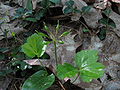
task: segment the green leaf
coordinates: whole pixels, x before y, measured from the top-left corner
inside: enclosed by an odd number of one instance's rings
[[[50,38],[49,36],[43,33],[36,31],[38,35],[41,35],[39,36]]]
[[[0,54],[0,60],[4,60],[5,59],[5,55],[1,53]]]
[[[107,32],[106,28],[101,28],[98,34],[98,36],[100,40],[104,40],[106,37],[106,30]]]
[[[65,14],[67,14],[73,12],[73,8],[69,7],[66,7],[63,12]]]
[[[92,80],[92,78],[81,74],[81,76],[80,76],[83,81],[86,82],[91,82]]]
[[[55,76],[53,74],[49,75],[48,74],[46,71],[41,70],[37,72],[28,78],[24,83],[22,87],[22,90],[45,90],[51,86],[55,80]]]
[[[2,53],[9,50],[8,48],[0,48],[0,52],[2,52]]]
[[[64,44],[64,41],[59,40],[58,43],[63,44]]]
[[[74,1],[72,0],[70,0],[66,2],[65,5],[69,7],[72,7],[74,5]]]
[[[70,32],[66,32],[68,31],[64,32],[59,36],[61,37],[68,36],[66,35],[70,34]]]
[[[83,68],[81,67],[85,67],[84,66],[97,61],[98,59],[98,51],[94,50],[82,50],[82,51],[77,53],[75,56],[75,61],[77,66]]]
[[[110,20],[108,24],[110,26],[114,28],[116,28],[116,25],[114,21],[112,20]]]
[[[15,37],[16,35],[16,33],[14,32],[12,32],[12,36]]]
[[[86,82],[87,80],[86,78],[85,80],[84,77],[88,77],[90,79],[88,81],[94,79],[96,79],[102,77],[104,73],[103,69],[105,68],[101,63],[95,62],[97,63],[93,63],[86,66],[80,70],[80,75],[82,80]],[[97,73],[96,74],[96,72],[97,72]],[[83,78],[82,78],[82,77],[83,77]]]
[[[41,6],[46,9],[49,8],[50,4],[50,1],[48,0],[42,0],[41,2]]]
[[[13,73],[11,72],[15,72],[13,70],[9,68],[10,69],[1,70],[0,73],[0,77],[5,76],[8,74]]]
[[[89,32],[89,29],[85,28],[84,27],[83,32]]]
[[[109,19],[105,18],[103,18],[99,20],[99,22],[105,25],[108,25],[114,28],[116,28],[116,25],[113,20],[112,20],[108,18]]]
[[[59,20],[56,27],[56,31],[58,32],[58,31],[61,27],[59,23]]]
[[[34,18],[28,17],[30,18],[25,18],[24,20],[28,21],[37,22],[37,20],[38,19]]]
[[[92,6],[83,6],[85,7],[81,7],[83,8],[81,9],[83,13],[88,13],[90,11],[91,7]]]
[[[56,4],[60,3],[61,0],[50,0],[51,2]]]
[[[94,50],[84,50],[82,51],[77,53],[75,57],[75,61],[78,68],[79,68],[80,74],[81,79],[86,82],[90,82],[92,79],[96,79],[103,76],[104,72],[103,69],[105,68],[104,65],[98,62],[97,63],[98,55],[98,51]]]
[[[75,76],[78,72],[77,68],[73,67],[71,64],[65,63],[63,65],[59,64],[57,67],[57,76],[61,79],[63,79],[67,77],[69,78]]]
[[[35,18],[38,20],[39,20],[45,15],[46,11],[47,10],[43,9],[39,11],[35,14]]]
[[[111,10],[110,9],[106,9],[106,10],[102,12],[107,16],[109,16],[111,12]]]
[[[107,25],[108,24],[108,20],[106,18],[102,18],[98,21],[102,24]]]
[[[27,0],[26,7],[26,9],[31,10],[33,10],[32,0]]]
[[[47,43],[43,40],[42,36],[39,35],[35,33],[36,34],[31,35],[33,36],[28,37],[27,41],[28,42],[23,45],[22,46],[22,51],[28,56],[32,58],[36,56],[39,57],[41,57],[44,53],[46,49]]]
[[[74,10],[74,13],[81,13],[81,11],[76,8],[74,8],[73,12]]]

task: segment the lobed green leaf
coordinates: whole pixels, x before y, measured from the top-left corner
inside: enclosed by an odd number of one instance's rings
[[[70,64],[66,63],[62,64],[64,65],[59,64],[57,67],[57,76],[61,79],[63,79],[67,77],[69,78],[75,76],[78,72],[77,68],[76,68]]]
[[[92,6],[86,6],[82,7],[82,12],[84,13],[88,13],[90,11],[91,7]]]
[[[36,34],[31,35],[33,36],[28,37],[27,41],[28,42],[23,45],[22,46],[22,51],[28,56],[32,58],[36,56],[39,57],[41,57],[44,53],[46,49],[46,47],[48,43],[47,43],[43,40],[42,36],[39,35],[35,33]]]
[[[97,63],[98,57],[98,51],[94,50],[84,50],[82,51],[77,53],[75,57],[75,61],[77,66],[79,69],[81,79],[86,82],[90,82],[92,79],[96,79],[102,77],[104,73],[104,69],[103,71],[104,67],[105,69],[104,65],[98,62]]]
[[[82,50],[82,51],[77,53],[75,56],[75,61],[77,66],[79,67],[83,67],[88,64],[95,62],[98,60],[98,51],[94,50]]]

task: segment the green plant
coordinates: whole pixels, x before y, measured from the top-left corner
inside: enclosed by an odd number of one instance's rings
[[[22,46],[22,51],[28,56],[32,58],[36,56],[38,57],[38,59],[42,56],[46,49],[46,47],[49,43],[53,43],[54,45],[54,50],[55,58],[57,73],[58,78],[63,79],[66,77],[70,77],[69,78],[76,76],[78,73],[77,79],[79,75],[83,81],[88,82],[89,82],[93,79],[96,79],[102,76],[104,72],[103,69],[104,69],[104,65],[100,64],[102,63],[97,62],[98,56],[98,52],[95,50],[84,50],[80,52],[78,52],[75,56],[75,62],[76,66],[72,66],[71,64],[65,63],[62,65],[58,63],[57,49],[57,45],[59,42],[61,37],[63,37],[69,34],[70,32],[71,31],[64,32],[60,35],[58,35],[59,31],[61,26],[60,27],[59,21],[55,29],[55,33],[52,33],[48,26],[44,23],[44,28],[49,34],[49,36],[43,33],[39,32],[38,32],[34,34],[29,37],[28,37],[27,41],[28,42],[23,45]],[[38,89],[40,90],[44,90],[50,87],[53,83],[55,79],[54,73],[49,75],[46,69],[46,67],[45,69],[41,71],[41,70],[35,73],[25,81],[22,87],[22,90],[34,90]],[[52,39],[52,40],[53,41],[49,42],[44,41],[43,37],[46,37]],[[44,66],[40,60],[41,65],[44,67],[46,66]],[[99,73],[96,73],[97,72]]]
[[[98,37],[101,39],[99,40],[104,40],[106,36],[106,32],[109,31],[110,26],[112,28],[116,28],[116,23],[115,25],[114,21],[109,18],[111,13],[111,9],[107,8],[109,9],[105,9],[103,12],[103,13],[105,16],[99,20],[99,24],[100,23],[104,25],[106,26],[102,28],[101,27]]]
[[[66,6],[63,12],[64,14],[73,13],[81,13],[81,11],[76,8],[78,7],[74,7],[74,1],[73,0],[69,0],[68,2],[67,0],[65,4]]]
[[[62,64],[64,65],[59,64],[57,68],[58,76],[59,77],[62,79],[66,78],[66,77],[70,78],[76,76],[77,74],[77,78],[75,80],[79,77],[85,82],[89,82],[93,80],[91,79],[96,79],[103,76],[104,73],[103,68],[104,70],[104,65],[100,64],[102,63],[97,62],[98,58],[98,51],[94,50],[82,50],[82,51],[77,53],[75,56],[75,62],[76,66],[75,67],[70,64],[66,63]]]
[[[33,5],[32,0],[27,0],[26,8],[18,8],[16,11],[16,13],[13,19],[21,19],[25,21],[36,22],[38,21],[36,20],[40,20],[46,13],[49,9],[51,5],[57,4],[60,3],[60,0],[43,0],[38,2],[38,6],[42,7],[37,9],[38,10],[33,10]]]
[[[74,1],[73,0],[69,0],[68,2],[67,0],[65,4],[66,6],[63,12],[66,14],[69,13],[81,13],[81,17],[82,16],[90,11],[91,7],[92,6],[85,6],[81,8],[83,9],[79,10],[78,11],[77,7],[74,7]]]
[[[109,9],[107,9],[102,12],[106,15],[105,19],[104,17],[99,20],[100,23],[105,25],[107,30],[108,30],[109,26],[110,27],[116,28],[116,26],[114,22],[114,21],[109,18],[110,16],[111,10]]]

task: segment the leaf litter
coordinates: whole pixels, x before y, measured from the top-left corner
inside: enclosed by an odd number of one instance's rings
[[[77,85],[82,87],[86,89],[84,90],[101,90],[99,89],[106,90],[118,90],[120,86],[120,76],[119,78],[120,72],[120,59],[119,61],[120,55],[120,47],[119,49],[120,44],[119,39],[120,35],[119,33],[120,27],[120,23],[119,21],[120,15],[115,12],[111,11],[110,17],[115,23],[116,24],[116,28],[115,29],[111,29],[109,30],[111,31],[107,32],[105,40],[101,41],[98,37],[97,35],[89,35],[91,34],[87,33],[88,34],[81,32],[83,28],[76,28],[78,29],[77,33],[73,34],[71,34],[61,39],[66,42],[65,43],[65,44],[58,46],[58,54],[60,61],[60,63],[68,62],[69,63],[74,64],[73,57],[76,52],[76,48],[77,49],[78,49],[77,51],[79,51],[83,49],[94,49],[99,51],[100,55],[99,62],[101,62],[106,65],[105,74],[101,79],[100,77],[100,83],[99,80],[95,80],[89,84],[87,83],[82,82],[76,83]],[[106,8],[105,3],[95,2],[95,8],[92,8],[91,12],[82,17],[84,18],[86,23],[90,28],[95,29],[98,27],[98,20],[103,17],[102,16],[98,9],[101,9],[99,10]],[[53,50],[53,46],[54,45],[50,44],[46,52],[49,54],[50,58],[49,60],[45,59],[46,60],[41,60],[45,66],[49,67],[51,66],[55,66]],[[29,63],[31,65],[40,65],[40,64],[37,59],[33,59],[29,60],[25,60],[25,62]],[[78,0],[76,1],[75,2],[77,7],[81,9],[81,7],[77,4],[78,2],[81,3],[86,6],[87,5],[84,1]],[[10,30],[15,29],[14,24],[9,24],[12,29]],[[71,17],[73,21],[75,21],[79,20],[80,16],[78,14],[78,18],[75,20]],[[4,24],[6,25],[5,28],[9,27],[8,24]],[[77,40],[75,40],[75,36],[78,35]],[[66,0],[62,0],[63,5]],[[21,30],[24,28],[20,28],[19,27],[17,28]],[[36,7],[35,5],[36,1],[34,3],[34,8]],[[108,75],[111,78],[109,79],[108,80]],[[106,0],[100,0],[104,2]],[[72,28],[73,27],[69,27],[71,28],[74,30],[76,30]],[[9,17],[7,17],[8,19],[9,22]],[[82,47],[79,49],[78,48],[78,47]],[[96,5],[99,4],[100,6]],[[66,29],[62,30],[65,31]],[[115,1],[113,0],[112,0],[113,2]],[[2,26],[1,26],[2,28],[4,27]],[[22,5],[21,3],[20,5]],[[76,15],[75,17],[77,17]],[[79,31],[79,35],[78,33]],[[1,36],[1,32],[0,34]],[[102,4],[104,5],[101,5]]]

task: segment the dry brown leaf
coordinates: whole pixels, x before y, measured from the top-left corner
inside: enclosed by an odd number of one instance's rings
[[[116,3],[120,3],[120,0],[111,0],[111,1]]]
[[[32,0],[33,8],[34,9],[35,9],[37,5],[37,1],[39,0]]]

